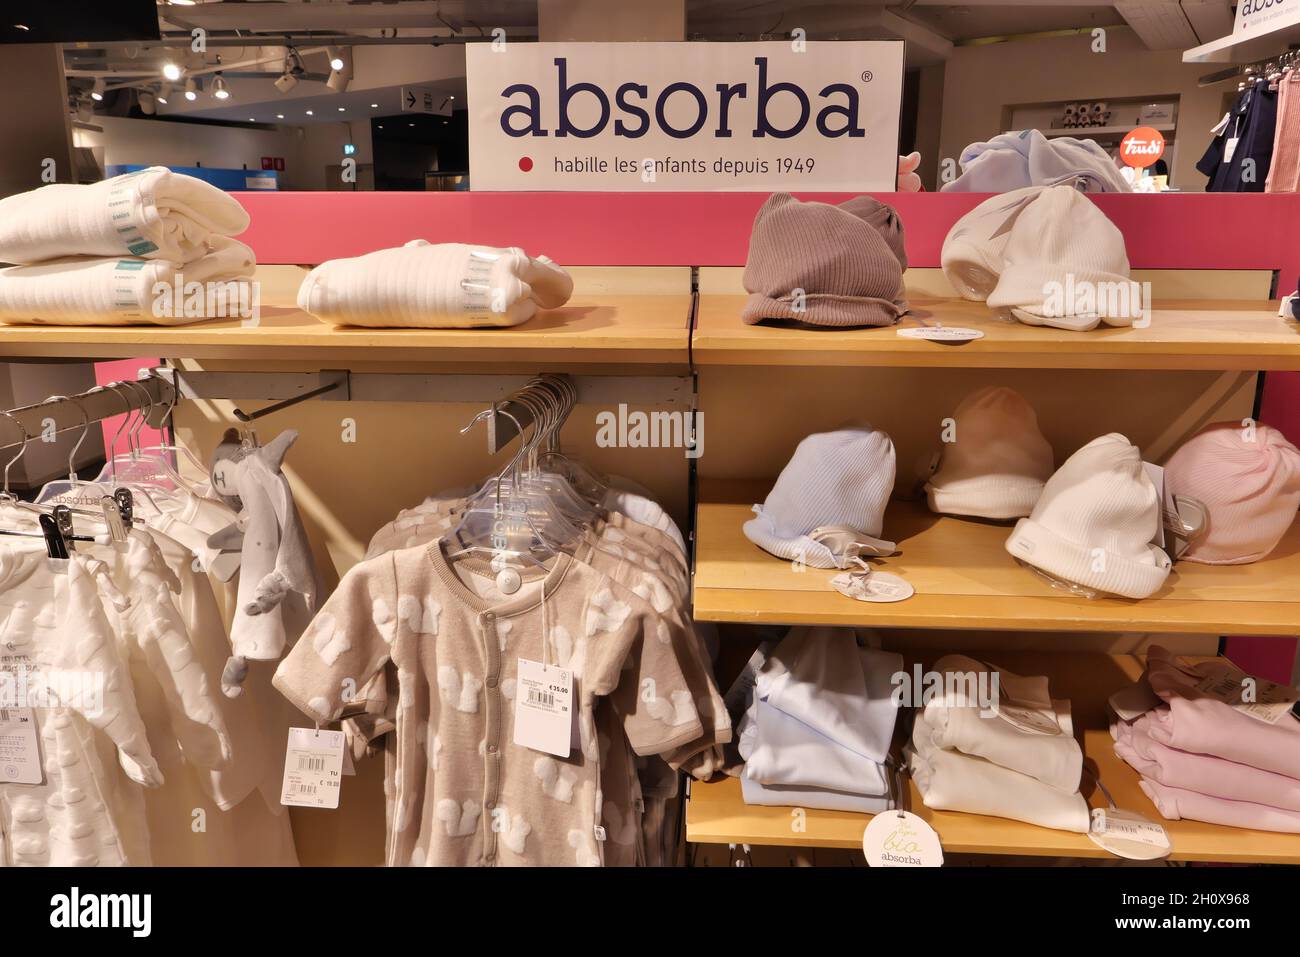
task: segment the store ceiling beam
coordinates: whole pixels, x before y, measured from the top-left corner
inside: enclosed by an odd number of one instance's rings
[[[258,32],[331,31],[345,32],[375,30],[448,28],[478,35],[475,23],[488,33],[495,27],[536,27],[536,8],[534,4],[505,2],[458,2],[454,0],[410,0],[399,4],[387,3],[360,4],[346,3],[224,3],[190,6],[162,14],[165,20],[184,30],[199,27],[209,31],[237,30]]]

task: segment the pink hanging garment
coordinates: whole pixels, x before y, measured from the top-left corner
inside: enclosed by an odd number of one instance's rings
[[[1265,189],[1268,193],[1292,193],[1300,189],[1300,71],[1289,70],[1279,83],[1279,89],[1274,147]]]
[[[1300,780],[1207,755],[1189,753],[1171,748],[1152,738],[1148,733],[1152,720],[1149,713],[1131,724],[1121,722],[1113,727],[1116,753],[1144,777],[1164,786],[1197,792],[1211,797],[1262,804],[1300,813]]]
[[[1242,801],[1225,800],[1182,789],[1168,787],[1144,777],[1139,783],[1142,789],[1167,820],[1187,819],[1234,827],[1291,833],[1300,833],[1300,813]]]

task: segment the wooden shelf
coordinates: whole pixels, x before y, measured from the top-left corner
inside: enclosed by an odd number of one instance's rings
[[[698,508],[694,609],[696,620],[743,623],[816,624],[894,628],[997,629],[1040,631],[1191,633],[1219,635],[1300,635],[1300,522],[1293,526],[1268,560],[1229,567],[1180,562],[1160,593],[1141,601],[1113,598],[1086,599],[1069,595],[1017,563],[1003,548],[1011,526],[934,515],[922,502],[892,502],[886,514],[883,537],[899,543],[899,555],[879,560],[874,567],[901,575],[917,589],[913,598],[890,604],[862,603],[838,594],[828,584],[835,572],[810,568],[796,573],[790,563],[765,553],[743,535],[742,524],[752,516],[751,505],[764,500],[771,481],[740,482],[705,479],[701,484]]]
[[[496,329],[380,329],[332,326],[298,310],[293,301],[304,270],[300,267],[259,267],[257,278],[262,284],[261,322],[247,328],[237,320],[211,320],[178,327],[114,326],[0,325],[0,355],[18,357],[126,358],[151,355],[171,358],[316,361],[345,369],[350,361],[526,362],[533,365],[587,363],[687,365],[690,295],[576,295],[564,308],[543,312],[520,326]]]
[[[983,303],[954,299],[921,298],[909,300],[914,313],[951,325],[983,330],[985,338],[957,345],[899,337],[896,330],[917,324],[909,318],[896,327],[847,330],[744,325],[740,317],[744,295],[700,295],[692,352],[697,365],[762,365],[1011,368],[1218,370],[1300,370],[1300,325],[1277,316],[1277,305],[1250,301],[1168,300],[1154,304],[1149,328],[1101,328],[1083,333],[1001,320]]]
[[[1300,864],[1300,835],[1238,829],[1192,821],[1164,821],[1138,786],[1139,776],[1114,753],[1105,715],[1105,699],[1140,676],[1143,663],[1134,656],[998,653],[994,662],[1021,674],[1049,674],[1053,696],[1071,698],[1073,719],[1085,753],[1085,765],[1099,777],[1120,808],[1134,810],[1164,824],[1173,842],[1172,860],[1244,863]],[[793,832],[791,808],[744,805],[739,780],[729,778],[712,783],[692,782],[686,816],[687,838],[689,842],[843,848],[859,848],[869,815],[806,809],[804,832]],[[946,853],[966,853],[1114,859],[1085,836],[989,816],[926,809],[913,785],[907,807],[936,828]],[[1084,792],[1093,807],[1106,807],[1106,800],[1086,774]]]

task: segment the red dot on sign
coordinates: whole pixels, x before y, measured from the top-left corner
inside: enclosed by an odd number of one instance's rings
[[[525,156],[519,160],[518,165],[521,171],[528,172],[533,168],[533,160],[529,157]]]

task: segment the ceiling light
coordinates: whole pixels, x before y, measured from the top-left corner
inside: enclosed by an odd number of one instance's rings
[[[346,91],[351,81],[351,74],[343,71],[332,71],[327,80],[327,86],[332,92],[341,93]]]
[[[380,107],[379,106],[379,104],[375,103],[370,104],[370,105],[372,109]]]
[[[176,63],[168,62],[163,65],[162,70],[162,74],[164,78],[170,81],[178,81],[181,75],[181,69]]]
[[[345,112],[345,108],[343,107],[339,107],[338,110],[340,112]]]
[[[103,100],[106,87],[105,81],[103,77],[95,78],[91,93],[91,98],[97,102]]]
[[[346,65],[342,55],[342,51],[337,47],[327,47],[330,69],[336,71],[342,71]]]
[[[30,31],[30,27],[25,24],[18,23],[14,24],[14,28],[25,32]]]
[[[186,100],[192,102],[197,99],[198,91],[198,81],[193,77],[187,78],[183,94]]]
[[[138,103],[142,112],[146,115],[154,115],[156,112],[156,99],[154,94],[149,91],[142,91],[138,93]]]
[[[220,100],[224,100],[230,98],[230,93],[220,72],[218,72],[213,82],[212,91],[214,97]]]
[[[156,95],[156,100],[158,104],[166,105],[173,89],[171,84],[167,83],[162,83]]]
[[[255,118],[251,117],[249,118],[249,122],[256,122]]]
[[[167,0],[169,5],[188,6],[192,6],[196,4],[197,0]]]
[[[286,115],[282,114],[278,114],[276,115],[277,119],[284,119]]]
[[[274,81],[275,87],[282,93],[287,93],[297,85],[298,81],[297,77],[290,72],[286,72]]]
[[[310,116],[314,115],[314,111],[309,109],[305,111],[306,115]]]

